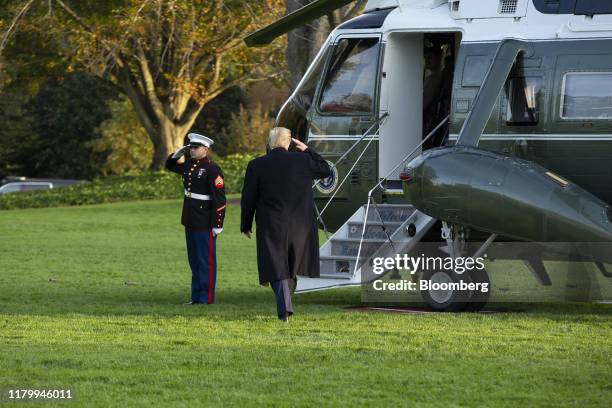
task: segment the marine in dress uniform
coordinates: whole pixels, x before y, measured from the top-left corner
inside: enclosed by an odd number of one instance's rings
[[[332,171],[326,160],[299,140],[293,139],[299,152],[289,152],[287,149],[292,139],[290,131],[284,128],[274,128],[270,133],[269,144],[272,150],[266,155],[252,160],[247,167],[241,199],[241,232],[250,237],[254,217],[257,224],[256,234],[258,270],[260,285],[270,283],[275,294],[278,318],[286,322],[293,311],[291,300],[291,293],[295,288],[297,275],[319,277],[319,250],[318,231],[312,189],[312,180],[329,177]]]
[[[216,246],[217,237],[222,231],[226,205],[223,173],[219,166],[212,162],[206,155],[210,146],[214,143],[212,139],[195,133],[188,134],[189,144],[179,149],[166,160],[166,168],[171,171],[182,175],[185,196],[183,203],[181,222],[185,229],[187,251],[189,264],[192,272],[191,291],[191,301],[187,304],[212,304],[215,300],[216,275],[217,271]],[[178,162],[189,149],[191,157],[183,163]]]

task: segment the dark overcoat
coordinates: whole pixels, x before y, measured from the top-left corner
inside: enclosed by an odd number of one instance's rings
[[[241,200],[241,232],[251,231],[254,217],[256,222],[257,259],[260,284],[297,277],[296,275],[318,277],[320,272],[318,231],[312,189],[312,180],[329,177],[331,173],[330,165],[310,147],[303,152],[289,152],[281,147],[272,150],[266,155],[252,160],[247,166]]]

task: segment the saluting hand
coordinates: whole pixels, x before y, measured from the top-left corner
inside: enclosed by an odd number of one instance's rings
[[[182,157],[185,153],[189,151],[189,146],[184,146],[177,149],[172,156],[172,159],[176,159]]]
[[[308,146],[299,140],[294,138],[292,138],[292,140],[298,150],[303,152],[304,151],[308,148]]]

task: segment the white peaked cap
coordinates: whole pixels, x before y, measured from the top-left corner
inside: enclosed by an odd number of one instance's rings
[[[202,145],[206,147],[210,148],[210,146],[214,144],[214,141],[208,137],[195,133],[191,133],[187,135],[191,146],[192,145]]]

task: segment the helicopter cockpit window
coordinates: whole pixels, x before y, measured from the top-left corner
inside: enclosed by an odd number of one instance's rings
[[[612,72],[575,72],[565,74],[563,81],[563,88],[561,104],[561,117],[564,119],[612,119]]]
[[[306,140],[307,128],[307,114],[312,105],[317,85],[320,79],[326,59],[329,53],[327,48],[324,52],[320,53],[311,66],[290,99],[282,107],[277,117],[276,125],[285,127],[291,130],[293,135],[302,141]]]
[[[325,52],[321,53],[314,62],[297,89],[294,95],[294,100],[303,110],[307,111],[312,105],[317,85],[319,82],[324,65],[327,58],[329,47]]]
[[[542,77],[509,77],[506,83],[505,90],[505,94],[507,102],[506,115],[506,123],[509,125],[522,126],[534,126],[538,124],[540,107],[542,103],[543,81]]]
[[[340,40],[336,47],[324,84],[319,107],[320,111],[326,113],[359,114],[365,114],[372,113],[374,108],[374,98],[379,50],[379,38],[348,38]]]

